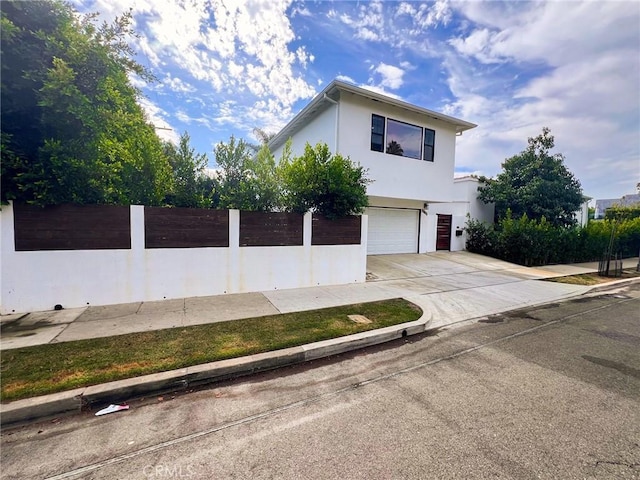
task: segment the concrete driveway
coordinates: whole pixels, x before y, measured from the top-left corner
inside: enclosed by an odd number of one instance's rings
[[[455,279],[456,282],[469,276],[485,279],[476,281],[476,286],[495,283],[490,279],[494,278],[499,282],[528,279],[539,279],[557,276],[554,271],[525,267],[497,259],[464,251],[454,252],[447,252],[423,254],[374,255],[367,258],[367,281],[376,281],[425,278],[430,278],[435,282],[444,279]]]
[[[403,297],[419,305],[429,319],[431,329],[465,320],[495,314],[501,312],[560,300],[588,292],[592,287],[538,281],[567,274],[557,272],[552,266],[545,269],[525,267],[496,259],[464,251],[456,252],[440,252],[425,254],[412,254],[369,256],[367,264],[368,284],[385,290],[403,292]],[[589,271],[587,267],[581,267],[575,273]],[[565,271],[567,266],[556,266]]]

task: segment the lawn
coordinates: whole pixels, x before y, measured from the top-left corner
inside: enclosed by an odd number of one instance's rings
[[[620,277],[608,277],[600,276],[596,273],[574,275],[545,279],[548,281],[578,285],[587,285],[585,286],[607,283],[618,280],[640,277],[640,272],[638,272],[634,269],[624,269]]]
[[[8,401],[51,393],[127,378],[221,360],[291,347],[416,320],[421,316],[420,308],[402,299],[384,301],[231,321],[188,327],[168,329],[86,340],[42,345],[4,351],[0,360],[1,382],[1,401]],[[352,314],[363,315],[372,323],[356,323],[347,317]]]

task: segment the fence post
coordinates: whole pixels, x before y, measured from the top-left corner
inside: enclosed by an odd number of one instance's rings
[[[237,293],[240,289],[240,270],[241,266],[240,257],[240,210],[234,209],[229,209],[229,260],[227,274],[227,280],[226,293]]]

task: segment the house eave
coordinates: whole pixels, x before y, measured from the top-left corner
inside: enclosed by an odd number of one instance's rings
[[[269,146],[272,151],[284,144],[286,140],[299,130],[300,126],[308,119],[313,117],[322,109],[324,104],[329,105],[340,92],[346,92],[413,112],[453,126],[457,135],[476,127],[476,124],[459,119],[396,99],[384,95],[370,90],[337,80],[334,80],[323,90],[318,94],[269,142]]]

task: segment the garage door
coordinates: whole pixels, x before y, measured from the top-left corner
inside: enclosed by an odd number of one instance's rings
[[[369,208],[366,212],[369,217],[368,222],[368,239],[367,254],[417,253],[418,249],[418,240],[419,210],[380,208]]]

